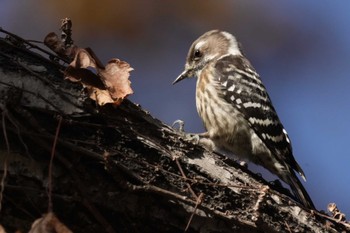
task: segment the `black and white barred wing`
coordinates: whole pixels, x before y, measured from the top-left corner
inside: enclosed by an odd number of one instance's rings
[[[229,55],[218,60],[215,66],[217,80],[222,88],[223,98],[241,112],[249,123],[254,131],[262,140],[272,153],[288,161],[289,159],[294,160],[294,158],[289,158],[292,154],[290,142],[288,136],[279,119],[267,93],[267,92],[258,75],[250,64],[248,60],[243,57]],[[294,161],[290,161],[292,165]]]

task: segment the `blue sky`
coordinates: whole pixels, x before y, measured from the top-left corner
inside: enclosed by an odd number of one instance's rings
[[[350,158],[348,149],[350,124],[350,90],[350,2],[317,0],[309,1],[256,1],[223,1],[219,4],[212,0],[203,5],[203,1],[191,1],[186,4],[175,4],[170,1],[149,1],[149,5],[142,5],[140,1],[119,1],[125,3],[114,7],[112,2],[105,1],[112,6],[101,6],[103,9],[93,8],[83,1],[76,1],[70,5],[65,1],[53,3],[49,1],[19,1],[1,0],[0,5],[0,27],[27,38],[41,40],[50,31],[58,31],[60,19],[66,17],[73,18],[73,34],[75,42],[82,47],[88,46],[93,48],[96,54],[105,62],[115,56],[130,63],[135,69],[131,76],[132,83],[135,94],[129,98],[139,104],[159,119],[168,124],[178,119],[184,119],[186,132],[202,132],[204,129],[195,109],[195,80],[186,80],[172,87],[171,83],[183,69],[188,48],[195,39],[206,31],[217,28],[226,30],[234,34],[242,44],[247,56],[262,78],[279,115],[291,138],[296,159],[301,165],[307,176],[306,188],[319,209],[325,209],[328,203],[335,202],[341,210],[350,216],[349,186],[350,172]],[[120,13],[125,21],[121,22]],[[79,2],[81,6],[75,6]]]

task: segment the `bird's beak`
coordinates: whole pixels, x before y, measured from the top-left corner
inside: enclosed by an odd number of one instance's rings
[[[185,70],[174,80],[173,85],[179,82],[184,79],[189,77],[189,70],[185,69],[187,70]]]

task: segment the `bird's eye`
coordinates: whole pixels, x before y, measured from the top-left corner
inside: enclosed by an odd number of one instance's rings
[[[201,50],[196,49],[198,50],[195,50],[194,55],[194,59],[199,59],[202,55],[203,54],[199,51]]]

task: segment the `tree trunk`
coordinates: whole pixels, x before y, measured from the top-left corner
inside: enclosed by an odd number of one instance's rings
[[[302,207],[282,188],[273,187],[261,178],[223,155],[209,152],[200,147],[184,140],[180,133],[151,116],[147,111],[127,100],[117,107],[111,105],[97,106],[94,101],[87,98],[82,85],[64,80],[62,71],[66,68],[56,61],[45,58],[48,54],[38,55],[43,51],[36,50],[23,40],[15,36],[0,39],[0,92],[1,98],[0,111],[2,115],[1,124],[0,149],[1,173],[8,172],[2,181],[0,222],[7,232],[21,231],[28,232],[32,223],[46,213],[51,212],[73,232],[185,232],[270,232],[337,232],[346,231],[345,226]]]

